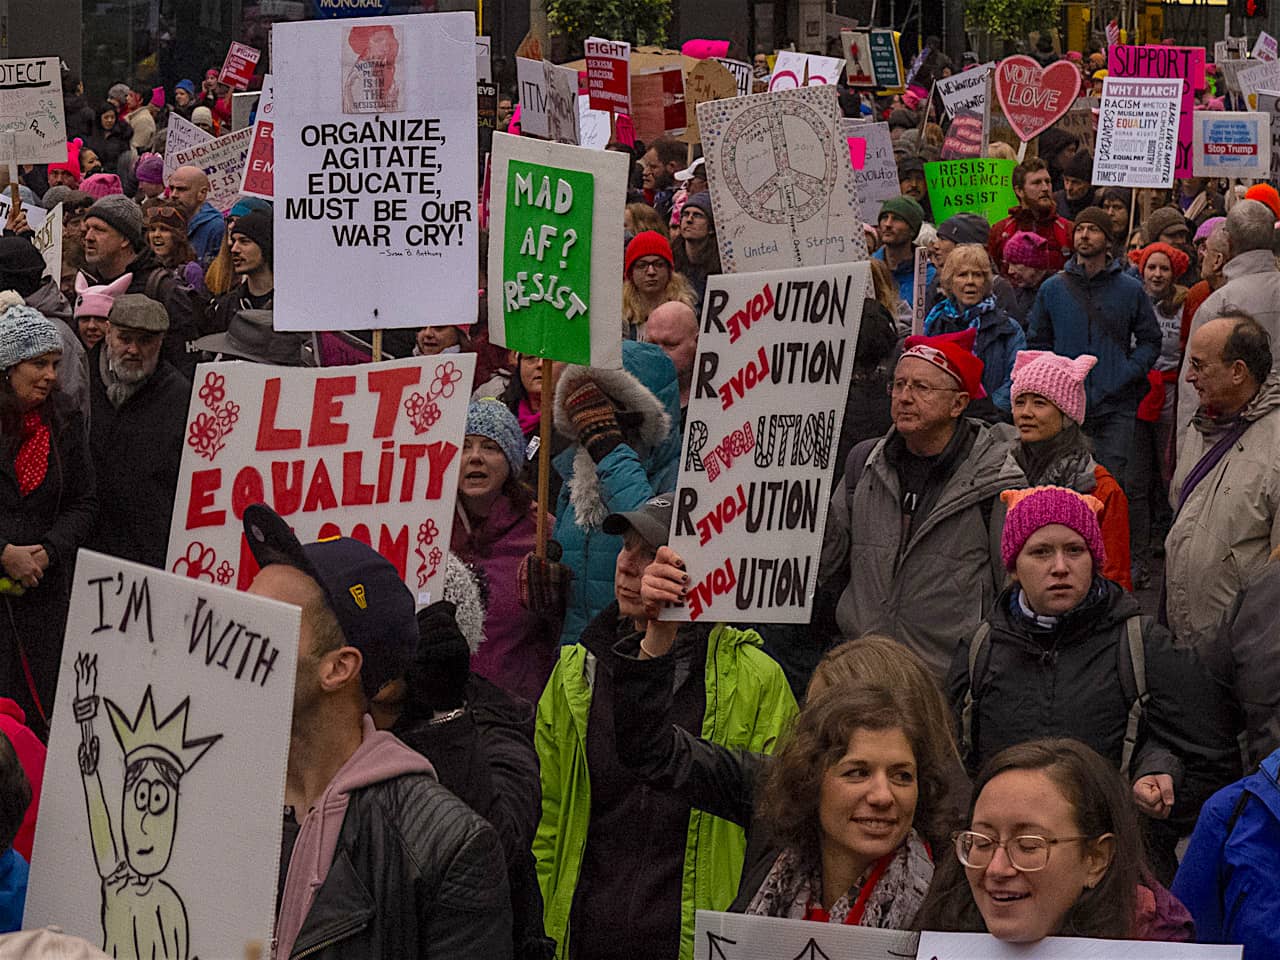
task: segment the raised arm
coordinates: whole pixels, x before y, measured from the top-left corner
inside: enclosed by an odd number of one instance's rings
[[[100,742],[93,728],[93,721],[97,714],[99,699],[96,693],[97,679],[97,656],[81,653],[75,662],[76,692],[73,708],[76,720],[80,723],[82,738],[78,751],[79,764],[82,776],[95,861],[99,876],[105,879],[112,873],[121,860],[109,813],[98,768],[100,757]]]

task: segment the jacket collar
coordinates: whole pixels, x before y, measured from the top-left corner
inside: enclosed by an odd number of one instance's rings
[[[1280,407],[1280,372],[1273,371],[1264,382],[1255,395],[1237,416],[1251,424]],[[1233,416],[1226,421],[1222,421],[1208,417],[1203,411],[1203,407],[1199,407],[1192,420],[1194,427],[1203,435],[1212,437],[1218,434],[1238,418]]]
[[[1227,262],[1223,268],[1223,274],[1229,281],[1246,275],[1271,273],[1278,272],[1274,256],[1270,249],[1247,251],[1237,255]]]

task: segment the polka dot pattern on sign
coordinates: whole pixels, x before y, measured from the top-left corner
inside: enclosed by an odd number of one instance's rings
[[[51,434],[48,426],[42,420],[37,411],[31,411],[24,416],[22,427],[23,441],[15,459],[15,467],[21,495],[26,496],[40,486],[46,476],[50,451]]]

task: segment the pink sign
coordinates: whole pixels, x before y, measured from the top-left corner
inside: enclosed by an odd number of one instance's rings
[[[867,142],[864,138],[858,137],[848,137],[848,143],[851,163],[854,170],[859,171],[863,170],[865,166],[867,149]]]
[[[1193,176],[1192,164],[1195,93],[1205,88],[1205,49],[1198,47],[1112,45],[1108,50],[1108,70],[1110,76],[1167,79],[1177,78],[1183,80],[1183,90],[1174,175],[1179,178]]]
[[[1029,56],[1014,55],[997,64],[995,76],[996,94],[1010,126],[1021,141],[1028,141],[1050,127],[1070,109],[1080,89],[1080,73],[1069,61],[1058,61],[1045,68]]]
[[[228,85],[236,90],[247,90],[260,57],[260,50],[242,43],[232,42],[219,75],[219,81]]]
[[[620,114],[616,116],[614,139],[618,142],[630,147],[634,147],[636,140],[636,134],[634,125],[629,115],[625,114]]]
[[[727,57],[730,44],[729,40],[692,39],[683,44],[681,50],[682,55],[699,60]]]

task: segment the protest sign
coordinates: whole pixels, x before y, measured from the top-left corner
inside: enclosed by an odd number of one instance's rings
[[[239,191],[250,146],[254,138],[254,127],[246,127],[214,140],[176,151],[174,158],[178,167],[192,165],[200,168],[209,180],[210,188],[207,201],[218,210],[225,213],[234,203]]]
[[[1198,176],[1266,179],[1271,175],[1271,135],[1268,115],[1260,112],[1231,112],[1195,111],[1193,121],[1193,172]]]
[[[26,900],[25,923],[30,928],[52,925],[100,946],[111,957],[242,957],[247,942],[272,940],[279,869],[282,809],[299,633],[300,609],[215,585],[218,573],[191,579],[81,549],[77,556],[51,731]]]
[[[611,138],[611,115],[606,111],[592,109],[589,104],[589,96],[581,93],[578,97],[578,106],[579,146],[601,150],[607,146]]]
[[[177,153],[195,146],[209,142],[215,139],[213,135],[175,113],[169,118],[164,158],[163,177],[166,184],[174,171],[181,165],[176,158]]]
[[[872,59],[869,33],[863,31],[841,30],[841,49],[845,56],[846,80],[848,87],[873,89],[876,84]]]
[[[700,103],[732,98],[738,95],[738,87],[733,75],[716,60],[704,60],[698,62],[685,76],[685,88],[686,129],[682,138],[687,142],[692,143],[700,142],[700,135],[695,108]]]
[[[1258,92],[1258,111],[1266,115],[1269,119],[1270,151],[1270,173],[1266,178],[1273,182],[1280,182],[1280,93],[1272,92]]]
[[[983,114],[961,108],[956,114],[948,128],[940,153],[940,159],[944,160],[977,157],[983,156]]]
[[[1228,60],[1226,61],[1216,61],[1218,80],[1217,87],[1219,94],[1224,95],[1228,93],[1240,94],[1239,74],[1243,71],[1259,65],[1260,61],[1248,60]]]
[[[677,64],[655,70],[646,70],[633,75],[632,82],[633,112],[631,116],[638,138],[649,141],[663,135],[674,135],[682,133],[686,124],[686,119],[683,68]]]
[[[861,144],[862,164],[854,164],[854,181],[860,202],[876,207],[884,201],[900,194],[899,178],[890,133],[886,122],[863,122],[842,117],[841,127],[852,148],[855,140]]]
[[[67,160],[66,133],[59,57],[0,60],[0,162],[13,164],[26,163],[61,163]]]
[[[769,92],[811,85],[837,84],[844,63],[837,58],[798,53],[786,50],[779,50],[768,85]]]
[[[1276,38],[1265,31],[1260,31],[1252,51],[1252,56],[1257,59],[1268,61],[1276,61],[1280,52],[1280,46],[1278,46]]]
[[[689,399],[684,447],[675,498],[670,545],[683,559],[689,576],[688,604],[663,611],[663,620],[807,623],[811,615],[832,475],[870,267],[864,262],[709,277],[698,339],[695,384]]]
[[[920,936],[917,956],[931,960],[1240,960],[1243,947],[1235,946],[1169,942],[1107,940],[1071,937],[1048,937],[1033,944],[1004,942],[988,934],[923,932]]]
[[[41,252],[49,276],[60,279],[62,274],[63,224],[64,224],[63,203],[59,202],[46,216],[44,222],[36,231],[31,243]]]
[[[1100,106],[1100,98],[1078,98],[1071,108],[1056,124],[1057,129],[1075,136],[1083,149],[1093,153],[1096,140],[1097,112]]]
[[[925,163],[925,175],[929,199],[936,222],[941,223],[958,213],[972,212],[983,216],[993,224],[1006,217],[1010,208],[1018,205],[1019,201],[1012,188],[1012,176],[1016,161],[996,158],[972,158]]]
[[[587,79],[587,88],[591,109],[615,114],[619,113],[630,114],[630,62],[631,48],[628,42],[589,37],[584,43]]]
[[[636,135],[634,125],[631,119],[628,115],[618,115],[615,120],[614,129],[614,137],[616,141],[630,147],[636,146]]]
[[[476,65],[476,82],[493,83],[491,44],[491,38],[486,36],[475,36]]]
[[[1099,118],[1092,179],[1093,186],[1120,186],[1138,188],[1170,188],[1175,175],[1175,160],[1179,147],[1179,113],[1183,80],[1124,79],[1108,76],[1104,81]]]
[[[697,108],[721,261],[726,272],[746,272],[863,259],[867,256],[861,211],[845,138],[842,134],[835,86],[819,86],[703,103]]]
[[[22,209],[27,218],[28,225],[34,230],[40,230],[46,221],[48,214],[42,207],[29,204],[22,204]],[[12,208],[12,195],[9,189],[0,190],[0,223],[6,222]],[[54,276],[60,276],[60,266],[58,272]]]
[[[239,190],[240,194],[271,200],[274,196],[274,169],[273,75],[265,75],[263,82],[262,94],[244,166],[242,179]]]
[[[715,61],[726,68],[734,77],[737,87],[736,96],[744,96],[750,94],[753,76],[751,64],[736,60],[721,58],[716,58]]]
[[[575,145],[579,143],[578,76],[577,70],[543,61],[546,90],[546,114],[549,139]]]
[[[277,257],[274,323],[276,330],[369,329],[464,323],[475,317],[478,263],[476,89],[474,75],[474,16],[468,12],[386,17],[369,21],[335,20],[278,23],[274,29],[274,132],[281,161],[274,216],[276,250],[305,251],[305,255]],[[374,104],[387,106],[367,114]]]
[[[1256,109],[1256,96],[1259,91],[1268,90],[1280,90],[1280,62],[1261,61],[1255,65],[1248,66],[1237,71],[1236,78],[1239,90],[1251,109]]]
[[[808,921],[697,910],[695,923],[694,960],[764,960],[838,958],[842,960],[899,960],[915,957],[919,933],[840,924],[818,924]]]
[[[994,85],[1001,107],[1013,130],[1022,141],[1028,141],[1050,127],[1069,110],[1079,92],[1080,84],[1080,73],[1070,61],[1061,60],[1044,67],[1027,55],[1015,55],[998,62],[994,72]]]
[[[900,94],[904,90],[903,67],[900,50],[900,34],[894,31],[885,29],[872,29],[869,34],[869,43],[873,77],[877,89],[884,94]]]
[[[1203,47],[1181,47],[1157,45],[1144,46],[1114,45],[1108,48],[1108,79],[1137,77],[1159,79],[1179,78],[1183,81],[1177,137],[1177,150],[1174,172],[1175,177],[1191,177],[1192,127],[1192,114],[1195,108],[1195,93],[1205,88],[1205,51]]]
[[[260,91],[242,91],[232,93],[232,117],[230,126],[223,129],[223,133],[227,133],[247,127],[252,125],[260,98]]]
[[[498,84],[486,81],[477,81],[476,88],[478,149],[482,155],[490,150],[492,134],[497,125],[498,101]]]
[[[518,97],[521,110],[520,127],[523,134],[546,138],[548,134],[547,110],[546,106],[547,88],[545,70],[542,61],[516,57]]]
[[[946,77],[939,77],[936,81],[936,88],[947,115],[954,118],[960,110],[981,114],[986,100],[987,76],[995,66],[993,62],[973,67],[961,73]]]
[[[928,307],[927,296],[929,257],[927,248],[922,246],[916,246],[914,252],[913,275],[912,328],[912,335],[922,335],[924,331],[924,324]]]
[[[452,523],[461,446],[475,359],[472,354],[446,354],[370,364],[348,369],[290,368],[232,361],[198,366],[191,398],[166,562],[169,571],[199,578],[209,575],[244,590],[257,570],[243,537],[241,519],[246,505],[264,501],[289,522],[303,543],[341,534],[369,544],[395,565],[421,606],[438,599]]]
[[[219,81],[236,90],[247,90],[254,74],[261,53],[257,48],[238,42],[232,41],[219,75]]]
[[[621,236],[628,158],[620,153],[567,146],[496,134],[492,159],[492,190],[494,199],[489,236],[489,275],[500,281],[489,297],[490,342],[527,354],[591,366],[617,368],[621,363]]]

